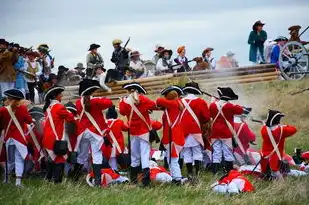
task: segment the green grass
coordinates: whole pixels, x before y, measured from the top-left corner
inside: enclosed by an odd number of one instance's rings
[[[60,185],[56,185],[40,180],[28,179],[24,180],[25,188],[20,190],[11,184],[8,185],[0,184],[0,204],[200,204],[268,204],[309,204],[309,177],[296,178],[292,177],[285,178],[284,181],[280,181],[268,182],[251,179],[256,189],[256,192],[230,196],[221,195],[211,192],[210,186],[219,176],[215,177],[208,173],[201,173],[200,183],[196,186],[191,186],[187,185],[179,187],[170,185],[162,185],[156,184],[152,188],[146,189],[141,188],[130,185],[116,185],[103,189],[91,188],[82,180],[78,185],[67,181]],[[286,151],[291,154],[295,147],[299,147],[305,150],[309,150],[309,91],[293,96],[288,93],[309,87],[309,79],[301,81],[278,81],[267,83],[258,83],[254,84],[233,86],[240,97],[238,103],[244,105],[253,107],[253,111],[252,115],[256,118],[264,119],[269,108],[277,109],[287,114],[282,122],[296,125],[299,133],[287,140],[286,147]],[[257,135],[258,142],[260,147],[260,138],[259,133],[260,125],[248,122]],[[154,112],[153,119],[161,119],[161,112]],[[210,92],[215,92],[215,90],[207,90]],[[158,96],[150,96],[153,99]]]

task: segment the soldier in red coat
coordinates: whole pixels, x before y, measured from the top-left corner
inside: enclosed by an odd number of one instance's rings
[[[180,97],[183,93],[182,89],[177,86],[171,86],[164,89],[161,93],[165,98],[158,98],[156,102],[157,106],[164,109],[164,113],[162,117],[163,127],[163,137],[161,142],[166,149],[167,156],[167,160],[169,164],[169,167],[173,180],[172,182],[178,185],[182,184],[182,177],[179,163],[178,162],[180,153],[185,143],[185,139],[181,122],[180,123],[181,114],[184,109],[184,106],[181,101]]]
[[[129,95],[121,100],[119,104],[119,110],[121,114],[127,117],[129,128],[130,126],[130,143],[131,165],[130,174],[131,182],[137,183],[137,177],[140,165],[143,170],[143,178],[142,180],[143,186],[148,186],[150,183],[150,177],[149,160],[150,152],[149,133],[152,128],[150,119],[149,112],[156,109],[156,103],[145,97],[146,91],[139,83],[128,83],[122,86],[125,89],[129,91]]]
[[[234,137],[236,141],[238,146],[234,149],[234,155],[238,164],[238,165],[251,164],[250,160],[248,156],[247,151],[250,146],[250,143],[254,143],[256,139],[256,137],[254,133],[249,127],[245,120],[250,112],[251,112],[252,108],[248,108],[244,107],[244,111],[242,115],[238,115],[234,117],[234,127],[236,135]]]
[[[105,157],[109,160],[109,164],[112,169],[117,170],[117,157],[123,153],[125,149],[124,136],[122,132],[124,131],[128,131],[129,129],[128,125],[123,121],[120,119],[118,119],[118,115],[114,105],[113,107],[109,108],[106,114],[107,123],[108,125],[109,131],[107,136],[112,144],[112,146],[103,146],[102,149]]]
[[[263,138],[262,149],[261,170],[264,175],[277,178],[279,179],[282,178],[282,174],[280,171],[280,166],[282,166],[282,159],[284,152],[285,141],[287,137],[294,135],[297,131],[296,127],[289,125],[281,125],[280,122],[281,118],[284,117],[284,114],[278,111],[273,110],[269,110],[265,125],[262,126],[261,130],[262,140]]]
[[[91,148],[92,159],[93,169],[95,177],[95,184],[100,187],[101,183],[101,176],[100,171],[102,167],[103,157],[101,148],[103,144],[110,145],[110,143],[106,136],[108,130],[108,126],[105,120],[104,116],[103,111],[109,108],[113,105],[111,100],[107,98],[103,97],[93,97],[92,95],[96,90],[100,89],[100,85],[98,81],[94,80],[86,79],[80,83],[79,90],[79,95],[82,97],[76,101],[77,112],[80,117],[80,134],[77,141],[79,147],[78,152],[77,162],[78,164],[74,172],[78,175],[84,164],[88,163],[89,148]]]
[[[234,125],[234,116],[239,115],[243,113],[243,109],[240,105],[235,105],[229,102],[231,100],[237,100],[238,97],[231,88],[227,87],[224,88],[218,87],[217,91],[219,95],[219,99],[211,103],[209,108],[210,112],[210,115],[212,119],[211,136],[211,142],[213,150],[212,159],[213,157],[213,162],[212,169],[213,173],[217,172],[221,162],[222,162],[222,156],[224,156],[225,164],[225,171],[228,172],[233,168],[233,163],[234,159],[233,152],[232,139],[235,134]]]
[[[186,163],[189,179],[193,177],[193,162],[195,167],[195,175],[198,175],[199,169],[201,165],[203,159],[203,155],[202,150],[204,146],[204,142],[202,136],[202,132],[201,127],[205,125],[210,119],[210,115],[206,101],[200,98],[195,95],[202,95],[202,91],[199,88],[197,83],[192,82],[186,84],[184,88],[182,89],[186,96],[182,98],[182,102],[184,106],[184,109],[181,116],[181,123],[183,128],[185,139],[185,143],[183,151],[184,161]]]
[[[54,183],[61,183],[63,175],[64,168],[64,164],[67,158],[67,140],[65,132],[65,122],[75,122],[73,114],[68,111],[65,106],[61,104],[62,97],[62,93],[65,88],[61,86],[53,86],[49,88],[45,94],[44,99],[45,103],[43,109],[45,113],[45,123],[43,141],[43,146],[46,151],[48,155],[47,177],[46,177],[50,182],[53,177],[54,179]]]
[[[1,129],[2,128],[5,130],[4,135],[4,140],[8,158],[7,157],[8,168],[7,172],[10,173],[11,169],[12,171],[15,163],[16,186],[21,186],[21,180],[24,170],[24,161],[28,154],[27,145],[27,141],[25,133],[26,124],[32,124],[32,118],[29,113],[26,106],[20,105],[20,100],[24,99],[24,95],[21,90],[15,89],[11,89],[4,92],[4,93],[8,98],[8,106],[0,108]]]

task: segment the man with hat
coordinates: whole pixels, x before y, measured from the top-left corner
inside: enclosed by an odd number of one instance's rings
[[[112,92],[110,91],[112,91],[110,87],[109,87],[105,84],[106,80],[106,70],[104,68],[98,67],[96,68],[95,69],[95,77],[94,75],[93,80],[95,80],[99,81],[101,88],[102,88],[106,91],[110,93]]]
[[[286,138],[287,138],[295,134],[297,131],[296,127],[291,125],[281,125],[280,122],[281,118],[285,116],[284,114],[279,111],[275,110],[269,110],[266,120],[265,124],[262,126],[261,130],[262,140],[263,138],[262,147],[261,171],[265,178],[271,179],[273,178],[278,179],[282,179],[282,174],[280,169],[283,167],[284,163],[282,159],[284,153],[284,149]]]
[[[119,74],[119,79],[116,80],[123,80],[125,69],[129,64],[129,51],[121,46],[122,42],[120,39],[114,39],[112,42],[112,44],[114,48],[114,50],[112,54],[111,63],[112,61],[115,65],[115,67]]]
[[[308,44],[309,42],[303,41],[301,41],[299,36],[299,32],[301,28],[301,26],[297,25],[295,25],[288,28],[288,29],[290,32],[290,37],[289,41],[296,41],[302,43],[304,45]]]
[[[142,180],[143,186],[148,186],[150,183],[150,178],[149,159],[150,153],[149,132],[152,130],[149,112],[156,109],[156,104],[145,96],[146,92],[144,87],[138,83],[133,82],[122,85],[124,89],[128,90],[129,95],[126,97],[120,100],[119,106],[119,110],[120,114],[126,116],[128,121],[129,128],[130,142],[131,165],[130,172],[130,178],[132,183],[137,183],[137,176],[140,170],[140,166],[142,168],[143,176]]]
[[[164,46],[163,46],[159,44],[158,43],[155,47],[154,53],[155,52],[156,53],[153,58],[153,61],[156,65],[159,59],[161,54],[164,50],[165,49]]]
[[[28,154],[27,144],[27,140],[24,131],[25,126],[32,123],[32,118],[29,113],[26,106],[21,105],[20,101],[25,98],[23,92],[17,89],[11,89],[4,92],[8,99],[8,106],[2,107],[0,109],[0,117],[1,121],[0,123],[0,127],[7,131],[4,137],[6,151],[8,155],[7,159],[9,170],[5,170],[9,173],[13,170],[15,163],[16,186],[21,186],[21,180],[24,170],[24,161]]]
[[[286,37],[280,36],[278,37],[274,40],[277,44],[273,46],[272,50],[270,56],[271,54],[270,59],[271,59],[270,63],[277,64],[277,67],[279,67],[278,64],[279,62],[280,52],[285,44],[286,42],[287,44],[288,39]]]
[[[266,25],[260,21],[256,21],[253,26],[248,39],[248,43],[250,46],[249,57],[249,61],[250,61],[256,64],[259,63],[265,63],[264,54],[264,42],[265,42],[267,38],[267,34],[266,31],[263,30],[263,26]]]
[[[195,168],[195,175],[198,176],[199,170],[201,166],[203,158],[202,150],[205,145],[204,144],[202,129],[203,129],[210,119],[210,115],[206,101],[200,98],[195,95],[201,95],[203,94],[199,87],[197,83],[193,82],[188,82],[182,89],[186,96],[181,99],[184,109],[182,112],[180,120],[182,125],[185,138],[185,142],[183,150],[184,161],[186,165],[188,174],[189,181],[193,176],[193,163]]]
[[[104,68],[104,61],[101,55],[98,51],[98,48],[100,48],[100,45],[96,44],[92,43],[94,44],[91,44],[88,50],[89,52],[86,57],[86,61],[87,65],[86,75],[88,79],[92,79],[94,77],[95,73],[95,69],[98,67]]]
[[[26,61],[26,70],[30,75],[25,74],[25,79],[27,83],[28,91],[26,94],[27,98],[28,99],[32,101],[34,104],[35,92],[35,88],[37,84],[37,79],[41,73],[42,71],[39,62],[35,61],[37,60],[35,59],[39,57],[39,53],[38,53],[34,51],[29,51],[26,53],[28,58]]]
[[[214,70],[216,67],[216,59],[215,61],[214,57],[211,56],[212,52],[215,49],[211,48],[206,48],[202,53],[203,60],[207,63],[208,63],[209,67],[209,69]]]
[[[158,98],[156,102],[158,107],[163,109],[164,113],[162,117],[163,127],[163,137],[161,141],[166,150],[167,160],[171,174],[172,178],[172,183],[175,183],[177,185],[181,185],[184,181],[182,177],[180,166],[178,162],[180,153],[185,145],[185,138],[183,130],[183,125],[180,121],[181,115],[185,108],[183,104],[180,99],[180,96],[184,94],[180,87],[173,85],[175,86],[170,86],[161,91],[162,98]]]
[[[210,113],[211,119],[212,117],[211,136],[210,135],[213,152],[212,156],[213,160],[212,170],[214,174],[216,174],[224,156],[225,163],[224,166],[226,173],[233,169],[233,160],[234,162],[233,150],[232,139],[235,135],[234,124],[234,116],[239,115],[243,113],[243,109],[240,105],[235,105],[229,102],[231,100],[236,100],[239,98],[230,87],[218,87],[217,91],[220,97],[213,102],[209,106]]]
[[[140,59],[140,55],[142,55],[137,51],[133,51],[131,52],[130,53],[130,67],[134,72],[135,78],[140,78],[146,75],[147,71],[143,61]]]
[[[4,39],[0,39],[0,98],[4,97],[3,96],[3,93],[7,90],[14,88],[14,84],[16,79],[16,72],[13,65],[14,65],[17,60],[18,56],[17,52],[12,52],[8,50],[8,45],[9,43]]]
[[[39,61],[42,68],[42,73],[46,74],[44,75],[49,75],[54,67],[54,59],[50,54],[49,46],[46,44],[40,44],[37,49],[39,52],[40,56]]]
[[[156,72],[159,73],[165,74],[169,73],[173,73],[174,72],[172,68],[172,62],[171,58],[173,53],[173,51],[169,49],[165,49],[160,53],[160,57],[158,61],[157,60],[156,68]]]
[[[247,151],[250,146],[248,145],[254,143],[256,139],[256,135],[254,133],[249,127],[245,120],[253,108],[243,107],[243,114],[234,116],[234,127],[236,135],[235,134],[234,138],[236,141],[238,146],[234,149],[234,155],[239,166],[240,165],[249,164],[250,162],[249,157],[248,159]]]
[[[83,65],[83,63],[77,63],[77,65],[74,69],[78,72],[76,74],[80,76],[81,76],[82,80],[85,76],[85,73],[82,71],[85,69]]]
[[[102,167],[103,157],[101,148],[102,148],[103,143],[107,146],[111,145],[109,141],[106,136],[108,130],[108,126],[104,116],[103,111],[111,107],[113,104],[111,100],[107,98],[103,97],[94,97],[92,96],[94,92],[101,88],[99,82],[95,80],[85,79],[79,83],[79,95],[81,96],[76,102],[76,106],[77,112],[80,117],[80,134],[78,137],[79,146],[78,151],[77,164],[74,170],[77,176],[78,176],[84,164],[88,163],[89,155],[89,149],[91,146],[91,152],[93,169],[95,177],[95,184],[99,187],[101,184],[101,175],[100,171]]]

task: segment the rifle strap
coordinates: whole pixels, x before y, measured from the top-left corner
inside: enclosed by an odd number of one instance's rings
[[[120,146],[114,134],[111,129],[112,129],[113,126],[116,120],[112,120],[111,124],[109,126],[109,134],[112,140],[114,145],[115,145],[116,148],[119,153],[122,153]]]
[[[13,121],[16,127],[22,136],[25,142],[27,142],[27,140],[26,140],[24,132],[22,128],[15,115],[15,113],[13,113],[11,106],[6,106],[6,110],[7,109],[12,121]],[[8,128],[7,131],[9,128],[8,126]]]
[[[276,153],[276,154],[280,161],[282,160],[282,157],[278,148],[279,145],[283,134],[283,128],[284,127],[280,126],[280,137],[278,141],[278,143],[276,143],[271,130],[269,127],[266,127],[266,128],[268,135],[273,147],[273,151],[267,156],[264,158],[268,158],[272,156],[275,151]]]

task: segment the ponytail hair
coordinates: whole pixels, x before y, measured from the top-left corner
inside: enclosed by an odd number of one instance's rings
[[[62,93],[62,91],[58,91],[58,92],[55,91],[54,93],[50,93],[49,96],[46,97],[45,102],[43,109],[43,112],[46,112],[47,109],[50,105],[52,100],[56,99],[57,96]]]
[[[90,102],[90,95],[86,95],[83,97],[84,101],[84,105],[85,111],[90,112],[91,103]]]
[[[47,108],[49,107],[51,103],[51,99],[49,98],[47,98],[44,105],[43,110],[43,112],[46,112]]]

